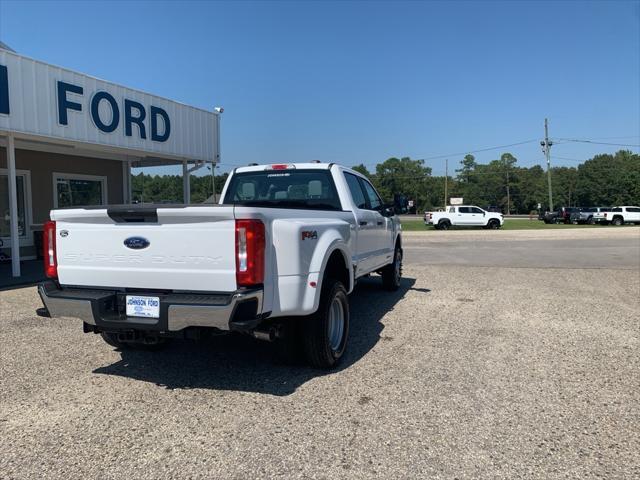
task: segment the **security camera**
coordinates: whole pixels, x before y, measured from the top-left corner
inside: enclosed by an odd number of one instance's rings
[[[224,112],[224,108],[222,107],[215,107],[214,110],[216,113],[220,113],[220,114]]]

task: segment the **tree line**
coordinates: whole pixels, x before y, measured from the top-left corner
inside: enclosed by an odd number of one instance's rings
[[[519,167],[515,156],[510,153],[504,153],[497,159],[485,164],[479,164],[473,155],[467,155],[461,159],[454,176],[446,177],[448,202],[451,197],[462,197],[465,204],[472,204],[485,208],[492,206],[500,208],[504,213],[527,214],[537,211],[537,206],[541,203],[543,211],[548,208],[547,172],[541,166]],[[622,149],[614,154],[599,154],[575,167],[552,167],[551,174],[554,207],[567,206],[595,206],[640,205],[640,155]],[[363,165],[352,167],[368,177],[387,202],[392,202],[395,194],[400,194],[413,201],[414,207],[419,212],[443,208],[445,200],[445,176],[432,176],[430,168],[421,160],[405,158],[390,158],[376,166],[375,172],[371,172]]]
[[[183,179],[181,175],[152,175],[146,174],[142,173],[131,176],[132,188],[132,199],[134,203],[183,203]],[[203,203],[211,197],[213,192],[213,180],[211,175],[203,176],[190,175],[190,184],[191,204]],[[215,176],[215,181],[216,193],[220,194],[226,180],[228,173]]]
[[[517,166],[517,158],[510,153],[504,153],[498,158],[486,164],[479,164],[473,155],[466,155],[460,161],[454,175],[446,178],[448,200],[452,197],[462,197],[465,203],[482,207],[497,206],[504,212],[526,214],[537,211],[538,203],[548,210],[547,172],[540,166],[523,167]],[[622,149],[614,154],[599,154],[575,167],[552,167],[551,172],[554,206],[595,206],[640,205],[640,155]],[[363,164],[352,167],[369,178],[386,202],[392,203],[395,195],[399,194],[413,201],[414,209],[420,212],[443,208],[445,200],[445,176],[432,176],[432,168],[425,166],[424,161],[404,157],[388,159],[376,165],[375,172],[370,172]],[[141,173],[132,176],[132,192],[134,202],[157,203],[165,202],[183,203],[183,178],[179,175],[154,176]],[[212,176],[190,176],[191,203],[202,203],[211,197],[213,190]],[[220,194],[228,174],[216,175],[216,193]]]

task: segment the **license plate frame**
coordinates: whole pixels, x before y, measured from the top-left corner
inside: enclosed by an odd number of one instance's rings
[[[126,314],[128,317],[149,318],[153,318],[157,319],[160,318],[160,297],[137,295],[126,295],[125,301],[126,309]]]

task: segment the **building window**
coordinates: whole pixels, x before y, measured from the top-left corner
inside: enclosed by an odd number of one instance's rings
[[[30,177],[28,171],[17,170],[16,174],[18,213],[18,234],[20,238],[20,244],[25,245],[30,244],[31,236],[30,184]],[[6,247],[10,238],[10,219],[9,198],[8,171],[5,169],[0,169],[0,238]]]
[[[85,175],[58,173],[53,173],[54,187],[54,208],[77,207],[100,205],[107,205],[106,177]]]

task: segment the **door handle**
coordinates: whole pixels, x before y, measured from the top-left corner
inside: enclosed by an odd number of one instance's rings
[[[360,221],[359,224],[361,226],[365,226],[369,223],[366,221]]]

